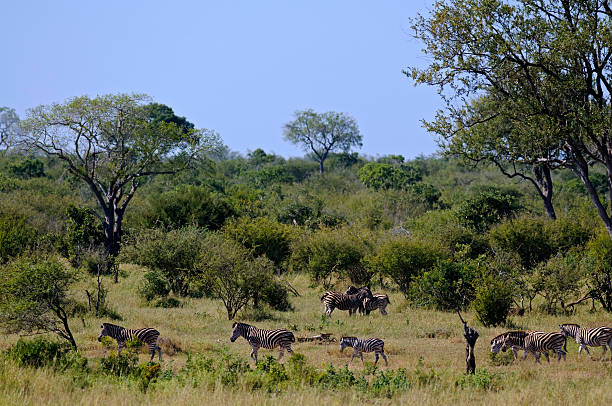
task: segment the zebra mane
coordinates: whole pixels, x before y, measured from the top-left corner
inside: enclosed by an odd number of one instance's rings
[[[357,340],[357,337],[353,336],[343,336],[342,338],[341,336],[341,341],[346,339],[351,340]]]
[[[116,327],[121,329],[125,329],[124,327],[117,325],[115,325],[111,323],[102,323],[102,326],[105,327],[109,326],[110,327]]]
[[[578,328],[579,328],[581,327],[577,324],[573,323],[564,323],[566,324],[561,324],[560,327],[569,327],[574,326]]]
[[[491,345],[495,341],[499,339],[505,338],[510,336],[517,337],[525,336],[529,334],[528,332],[524,331],[516,330],[518,331],[511,331],[505,332],[491,339]]]
[[[254,326],[245,323],[239,322],[234,322],[232,328],[236,328],[238,326],[242,328],[247,328],[252,327]]]

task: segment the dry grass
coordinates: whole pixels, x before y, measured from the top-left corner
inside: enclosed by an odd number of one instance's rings
[[[321,333],[331,333],[335,336],[381,337],[384,341],[391,368],[419,369],[427,372],[433,369],[439,378],[433,383],[414,387],[392,399],[378,398],[352,390],[331,391],[308,386],[301,388],[292,387],[277,394],[218,385],[214,388],[196,387],[173,380],[157,382],[153,389],[144,394],[132,383],[118,379],[97,379],[87,385],[80,385],[68,374],[56,373],[50,370],[20,368],[6,361],[0,361],[0,405],[47,405],[66,404],[109,405],[165,404],[184,405],[205,403],[219,405],[242,403],[258,405],[285,404],[289,402],[300,405],[360,403],[378,405],[405,403],[429,404],[452,403],[486,403],[498,405],[547,404],[568,404],[574,401],[588,404],[612,402],[612,361],[600,361],[601,349],[594,350],[597,360],[578,355],[576,343],[569,341],[567,362],[536,365],[531,356],[524,362],[517,362],[504,366],[497,366],[490,360],[489,339],[505,329],[499,328],[492,329],[475,325],[481,335],[476,347],[477,368],[484,368],[499,377],[499,390],[465,389],[454,385],[464,370],[464,348],[462,326],[455,314],[408,308],[400,294],[390,293],[391,303],[386,318],[376,312],[367,317],[349,317],[346,312],[335,311],[329,321],[321,319],[322,307],[319,301],[320,291],[308,288],[309,282],[304,276],[290,276],[290,281],[303,295],[292,299],[296,312],[274,313],[275,321],[251,323],[263,328],[297,328],[296,336],[311,336]],[[220,303],[204,299],[187,299],[181,308],[166,309],[145,307],[135,293],[142,272],[135,266],[122,266],[127,276],[118,286],[106,281],[109,291],[108,302],[125,320],[117,323],[132,328],[147,326],[156,327],[165,339],[163,368],[177,371],[185,365],[188,352],[199,352],[214,358],[223,347],[247,360],[251,349],[243,339],[230,344],[231,326]],[[567,317],[533,314],[514,318],[514,323],[526,329],[557,331],[559,323],[574,322],[587,326],[612,325],[611,315],[602,312],[590,314],[584,306],[576,316]],[[308,363],[319,369],[328,363],[341,368],[349,362],[351,351],[340,353],[338,344],[295,343],[294,350],[305,355]],[[101,322],[108,321],[91,317],[71,322],[81,353],[91,359],[102,356],[103,348],[96,340]],[[17,336],[0,336],[0,349],[5,349],[17,340]],[[356,360],[349,368],[358,372],[364,367]],[[277,355],[277,351],[260,350],[260,355]],[[474,323],[474,316],[467,312],[466,317],[470,324]],[[85,297],[81,288],[75,290],[75,295]],[[366,360],[372,362],[373,354],[363,354]],[[144,351],[140,356],[141,361],[149,360]]]

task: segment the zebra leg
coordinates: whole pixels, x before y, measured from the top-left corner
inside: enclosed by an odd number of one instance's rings
[[[353,353],[350,361],[349,364],[352,363],[352,362],[354,358],[357,353],[357,349],[356,351],[355,349]]]
[[[549,356],[548,351],[545,351],[544,354],[546,358],[548,363],[550,363],[550,359]]]
[[[386,365],[387,367],[388,365],[388,363],[387,358],[384,352],[381,352],[381,355],[385,361]]]
[[[526,350],[524,350],[524,353],[522,358],[523,362],[527,357],[528,351]]]
[[[513,353],[514,360],[516,360],[518,357],[518,351],[515,347],[511,347],[511,349]]]
[[[160,363],[162,360],[162,353],[161,348],[157,345],[156,344],[156,348],[158,352],[159,358]]]
[[[581,347],[585,348],[584,349],[591,358],[592,358],[592,357],[588,348],[586,345],[582,345],[581,343]]]
[[[289,344],[286,348],[287,352],[292,355],[294,354],[294,353],[290,345]]]
[[[363,356],[363,352],[360,351],[359,354],[363,365],[364,361]]]
[[[154,358],[156,348],[155,350],[155,347],[151,347],[150,349],[151,355],[150,362],[152,362]]]
[[[376,365],[379,359],[379,355],[378,352],[375,352],[375,365]]]
[[[536,363],[541,364],[539,360],[540,357],[540,353],[539,352],[535,352],[534,355],[536,362]]]
[[[280,361],[281,357],[282,358],[284,354],[284,349],[282,347],[280,348],[279,357],[278,356],[277,361]]]

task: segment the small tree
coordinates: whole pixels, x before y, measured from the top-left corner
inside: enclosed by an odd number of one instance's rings
[[[295,119],[284,126],[284,139],[295,144],[300,144],[305,151],[311,151],[315,156],[319,163],[320,169],[320,174],[324,174],[324,162],[331,152],[335,152],[339,151],[348,153],[353,146],[362,147],[362,136],[359,131],[356,121],[345,113],[329,112],[319,114],[310,109],[295,112]]]
[[[236,315],[238,311],[245,307],[263,287],[269,286],[273,281],[273,273],[274,267],[272,262],[264,257],[251,258],[249,251],[236,242],[214,234],[208,236],[204,242],[204,246],[199,257],[198,272],[196,284],[200,284],[204,291],[214,298],[221,300],[226,308],[228,319],[232,320]]]
[[[19,132],[19,118],[14,109],[6,107],[0,107],[0,147],[8,147],[13,140],[11,139]]]
[[[358,176],[366,186],[376,190],[383,189],[404,189],[422,180],[421,172],[415,167],[403,164],[399,165],[395,165],[387,163],[378,163],[370,162],[359,169]]]
[[[28,334],[37,334],[49,332],[53,332],[69,342],[75,350],[77,346],[68,324],[69,310],[73,302],[68,295],[68,289],[77,279],[77,275],[63,266],[57,259],[49,259],[38,262],[28,258],[22,258],[4,266],[2,272],[3,276],[0,282],[0,324],[10,333],[22,332]]]

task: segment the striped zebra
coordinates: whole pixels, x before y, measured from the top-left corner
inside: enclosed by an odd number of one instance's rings
[[[375,361],[375,365],[379,359],[379,355],[383,357],[387,366],[388,366],[387,358],[384,352],[384,342],[380,339],[376,338],[366,339],[359,339],[356,337],[342,337],[340,343],[340,353],[347,347],[352,347],[354,350],[353,354],[349,363],[353,360],[356,355],[359,355],[363,364],[363,352],[374,352],[376,360]]]
[[[525,337],[530,334],[530,332],[524,331],[508,331],[497,336],[491,339],[491,353],[497,354],[500,350],[505,351],[507,348],[509,346],[512,351],[515,361],[518,357],[518,351],[523,349],[524,353],[523,360],[526,356],[527,352],[525,349]],[[505,345],[507,340],[508,345]]]
[[[350,316],[363,308],[363,300],[366,298],[374,298],[368,287],[362,288],[356,293],[352,294],[344,294],[339,292],[331,291],[326,292],[321,298],[321,302],[325,304],[325,313],[329,317],[335,308],[341,310],[348,310]]]
[[[603,355],[604,357],[607,350],[606,345],[610,348],[612,355],[612,328],[608,327],[588,328],[582,328],[576,324],[561,324],[559,326],[563,335],[567,337],[569,336],[575,339],[579,346],[578,352],[580,353],[584,348],[589,356],[590,354],[587,346],[594,346],[592,347],[603,346]]]
[[[103,336],[107,336],[116,340],[118,345],[118,352],[120,355],[122,348],[126,348],[126,341],[136,338],[143,343],[147,344],[151,353],[151,361],[153,360],[156,350],[157,350],[160,362],[162,358],[161,349],[157,344],[159,333],[158,331],[152,328],[129,329],[116,325],[108,323],[103,323],[101,326],[102,330],[97,341],[101,341]]]
[[[531,332],[522,338],[520,335],[506,335],[502,342],[502,350],[508,347],[516,346],[525,350],[523,357],[523,361],[526,357],[528,351],[533,354],[537,363],[540,363],[539,359],[542,352],[545,356],[548,362],[551,362],[547,351],[552,350],[557,354],[557,357],[559,362],[562,356],[565,361],[566,355],[566,338],[563,334],[555,332],[548,333],[542,332]]]
[[[386,294],[374,294],[372,299],[366,297],[363,301],[363,308],[366,314],[369,315],[371,311],[379,309],[382,315],[387,315],[386,308],[387,305],[390,304],[390,300]]]
[[[245,323],[234,322],[232,335],[230,339],[232,343],[240,336],[244,337],[252,347],[252,350],[250,355],[257,363],[257,353],[259,348],[273,349],[280,346],[280,353],[278,359],[279,361],[284,353],[285,348],[290,354],[294,354],[291,348],[291,343],[296,341],[293,333],[284,329],[276,329],[270,330],[260,329]]]

